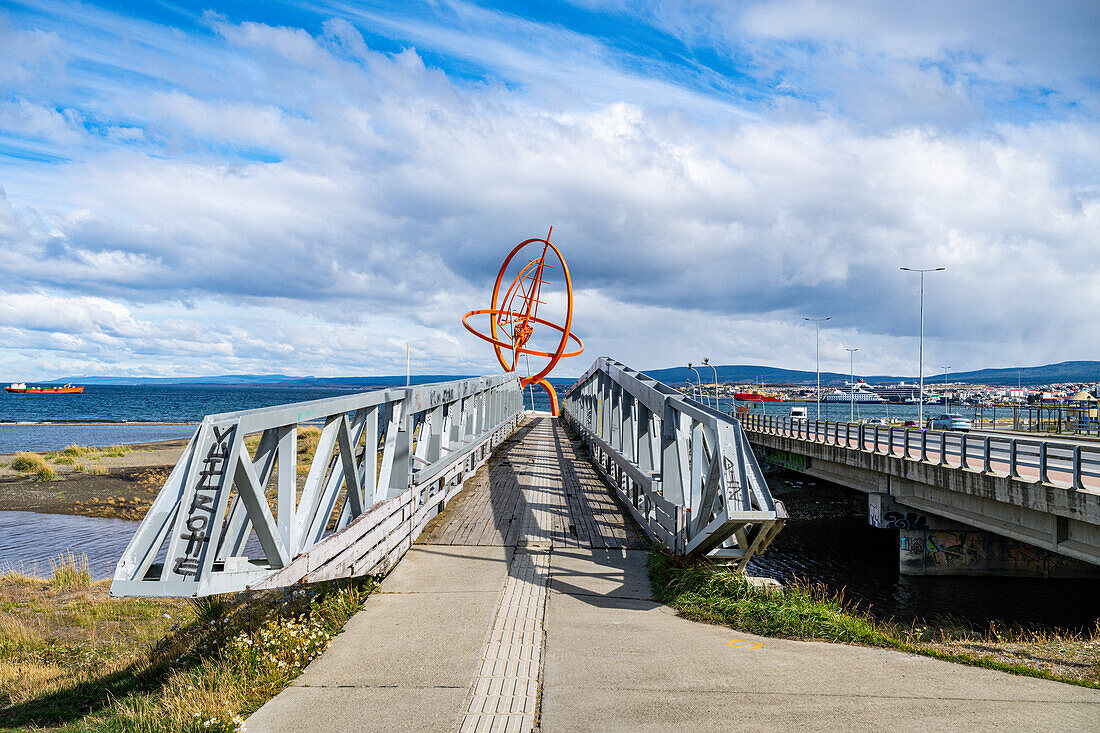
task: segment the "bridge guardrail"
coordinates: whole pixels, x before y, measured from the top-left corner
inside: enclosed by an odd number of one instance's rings
[[[519,379],[514,373],[370,392],[258,409],[205,416],[119,562],[111,588],[112,595],[196,596],[364,575],[392,565],[405,552],[424,525],[520,423],[524,413]],[[299,491],[298,425],[311,422],[323,423],[316,449]],[[245,441],[249,436],[259,436],[253,454]]]
[[[1056,440],[1043,440],[893,426],[869,425],[750,414],[741,420],[747,430],[869,452],[889,455],[1025,481],[1040,482],[1074,491],[1086,489],[1100,489],[1100,448]]]
[[[677,554],[716,558],[740,569],[754,556],[764,551],[786,522],[787,514],[781,502],[774,500],[742,428],[735,418],[700,404],[672,388],[609,358],[602,357],[564,394],[562,416],[577,431],[588,446],[595,462],[643,528]]]

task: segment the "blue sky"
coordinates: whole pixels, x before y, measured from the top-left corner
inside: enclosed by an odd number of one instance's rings
[[[182,375],[250,371],[334,375],[400,372],[411,341],[415,371],[490,371],[492,354],[460,328],[460,313],[486,304],[498,263],[513,244],[553,226],[577,288],[575,328],[589,349],[560,371],[573,375],[603,353],[644,369],[701,360],[813,368],[813,333],[801,317],[830,315],[822,336],[822,368],[847,369],[847,347],[859,347],[861,373],[915,373],[918,282],[898,267],[946,266],[929,280],[926,363],[962,369],[1100,357],[1100,125],[1100,5],[1093,3],[879,3],[852,1],[479,3],[437,1],[424,3],[6,3],[0,11],[0,306],[0,373],[25,380],[80,374]]]

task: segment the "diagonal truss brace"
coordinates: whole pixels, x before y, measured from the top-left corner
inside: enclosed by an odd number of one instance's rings
[[[265,588],[378,572],[397,560],[425,524],[521,422],[524,412],[518,376],[506,374],[405,388],[373,391],[347,396],[208,416],[201,422],[119,562],[111,588],[113,595],[198,596],[255,588]],[[299,434],[302,423],[323,424],[311,462],[299,470]],[[251,451],[249,437],[258,439]]]
[[[742,570],[751,558],[764,551],[788,518],[782,503],[774,500],[738,420],[701,404],[675,390],[612,359],[601,358],[566,392],[562,414],[589,446],[595,463],[618,491],[641,525],[656,539],[680,555],[713,557]]]

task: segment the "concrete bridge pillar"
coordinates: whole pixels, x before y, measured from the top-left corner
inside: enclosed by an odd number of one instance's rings
[[[904,575],[1095,578],[1100,577],[1100,568],[1032,545],[903,505],[887,493],[870,493],[868,497],[868,522],[873,526],[885,529],[896,529],[899,533],[899,572]]]
[[[964,527],[949,529],[899,529],[899,572],[904,575],[983,576],[1045,578],[1100,578],[1100,568],[1023,542],[978,529]]]

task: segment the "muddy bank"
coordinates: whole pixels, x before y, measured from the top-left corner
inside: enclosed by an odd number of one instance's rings
[[[181,456],[187,440],[128,445],[123,455],[110,455],[112,449],[91,449],[79,456],[66,456],[60,452],[38,453],[57,474],[56,480],[40,480],[11,468],[14,454],[0,455],[0,512],[9,510],[141,520],[163,486],[171,468]]]

